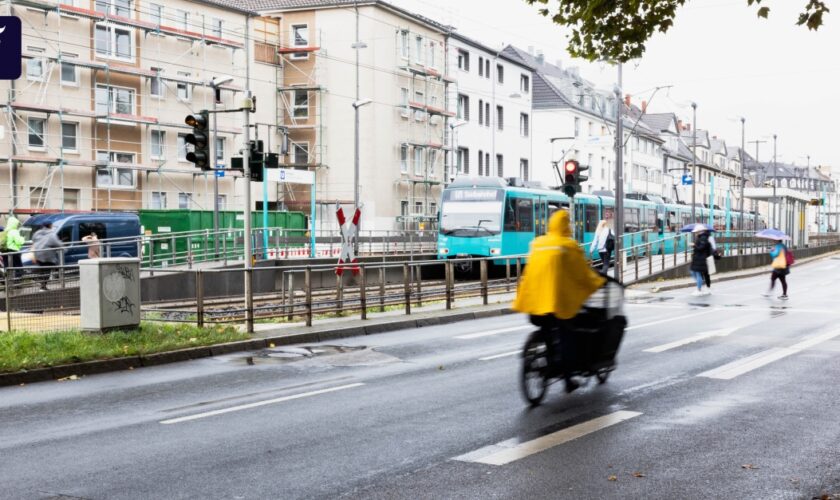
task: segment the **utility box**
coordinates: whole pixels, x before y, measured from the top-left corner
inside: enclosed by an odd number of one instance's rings
[[[137,328],[140,323],[140,291],[140,258],[98,258],[79,260],[80,276],[80,297],[81,329],[87,331],[103,331],[120,328]]]

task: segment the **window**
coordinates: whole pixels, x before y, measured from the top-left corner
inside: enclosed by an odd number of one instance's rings
[[[469,98],[467,95],[459,94],[458,97],[457,118],[466,121],[470,121]]]
[[[215,152],[216,164],[225,164],[225,138],[216,136],[215,141]]]
[[[27,61],[27,69],[26,73],[27,77],[27,80],[39,81],[43,80],[44,74],[44,60],[41,58],[33,58],[28,60]]]
[[[479,112],[479,116],[478,121],[479,125],[483,125],[484,123],[484,101],[479,99],[478,104]]]
[[[401,88],[400,91],[400,106],[407,109],[408,108],[409,98],[409,89],[407,88]]]
[[[415,202],[414,210],[414,214],[422,214],[423,212],[423,202],[419,201]]]
[[[78,123],[61,122],[62,136],[62,149],[65,151],[69,151],[74,152],[78,150]]]
[[[409,59],[410,55],[409,34],[408,30],[401,30],[400,33],[400,39],[401,57],[405,59]]]
[[[151,141],[150,154],[153,159],[163,159],[165,152],[165,131],[157,130],[151,130]]]
[[[408,201],[402,200],[400,203],[400,214],[403,216],[407,216],[409,215],[409,211],[408,207],[409,207]]]
[[[400,173],[408,173],[408,155],[409,157],[408,149],[408,145],[403,144],[400,148]]]
[[[423,62],[423,40],[421,36],[415,36],[415,62],[422,64]]]
[[[520,159],[520,178],[524,180],[529,180],[529,163],[527,159]]]
[[[178,81],[177,84],[177,98],[182,101],[189,101],[191,96],[190,85],[185,81]],[[179,70],[178,75],[180,77],[189,78],[191,73],[185,72],[180,72]]]
[[[459,147],[457,154],[457,167],[458,173],[463,174],[469,174],[469,149],[467,148]]]
[[[423,169],[423,149],[419,147],[414,147],[414,175],[422,175]]]
[[[487,59],[485,61],[485,78],[489,79],[491,78],[490,69],[490,61],[491,60]]]
[[[95,36],[95,49],[98,56],[127,60],[133,58],[133,30],[109,24],[97,24]]]
[[[28,144],[29,148],[41,149],[45,147],[45,132],[46,120],[42,118],[27,118],[28,138]]]
[[[594,127],[592,121],[588,122],[588,136],[594,136]]]
[[[107,113],[135,115],[135,90],[133,89],[118,87],[111,87],[104,85],[97,85],[96,92],[96,114],[103,114]]]
[[[186,142],[186,134],[178,134],[177,139],[177,147],[178,161],[185,162],[187,161],[186,158],[187,153],[194,150],[194,146]]]
[[[309,39],[308,24],[297,24],[291,26],[291,43],[293,47],[309,47]],[[292,54],[291,59],[307,59],[309,56],[307,52],[298,52]]]
[[[496,158],[496,167],[497,171],[496,173],[498,177],[503,178],[504,176],[504,168],[503,155],[497,153]]]
[[[485,102],[485,126],[489,127],[491,125],[490,120],[491,117],[490,112],[490,105],[488,101],[486,104]]]
[[[164,86],[162,80],[160,76],[161,68],[153,68],[152,69],[157,75],[150,78],[150,95],[153,97],[164,97]]]
[[[61,62],[61,84],[64,85],[78,86],[78,80],[77,67],[73,63]]]
[[[576,117],[574,119],[574,135],[575,137],[579,137],[580,133],[580,119]]]
[[[485,176],[489,176],[491,175],[490,170],[491,170],[490,157],[490,153],[485,153]]]
[[[217,200],[217,204],[219,208],[219,210],[225,210],[226,208],[226,195],[218,195]]]
[[[188,30],[189,26],[189,14],[186,10],[176,9],[176,13],[175,18],[179,25],[178,27],[183,30]]]
[[[428,58],[427,57],[429,67],[436,67],[436,62],[435,53],[436,45],[435,43],[430,41],[429,43]]]
[[[63,208],[66,210],[79,210],[79,201],[80,189],[63,189]]]
[[[166,208],[166,193],[162,192],[151,192],[151,209],[162,209]]]
[[[478,176],[483,176],[484,174],[484,154],[482,150],[478,150]]]
[[[178,205],[179,209],[190,209],[191,196],[187,193],[178,193]]]
[[[520,91],[524,94],[525,94],[529,93],[530,89],[530,79],[529,75],[521,74],[520,79]]]
[[[97,161],[101,163],[108,163],[110,166],[97,168],[97,187],[118,188],[135,188],[135,173],[133,169],[129,168],[122,168],[118,166],[111,166],[114,164],[134,164],[134,155],[130,153],[111,152],[110,154],[106,151],[98,151],[96,155]]]
[[[223,19],[213,18],[212,21],[212,26],[211,31],[214,37],[222,38],[223,28]]]
[[[497,79],[497,83],[499,84],[503,84],[504,82],[504,68],[501,64],[497,64],[496,69]]]
[[[469,72],[469,52],[464,50],[458,49],[457,55],[458,59],[458,69]]]
[[[309,95],[308,91],[304,90],[295,90],[294,93],[294,97],[293,114],[295,118],[308,118],[309,112]]]
[[[294,164],[299,165],[309,165],[309,142],[300,142],[298,143],[294,143],[293,148],[293,158]]]
[[[429,211],[430,215],[437,216],[438,214],[437,208],[437,204],[434,202],[430,202],[429,207]]]
[[[428,154],[429,156],[428,160],[429,166],[429,171],[428,176],[433,177],[435,173],[435,165],[437,161],[437,150],[430,150]]]
[[[151,3],[150,6],[150,21],[155,24],[158,25],[162,24],[163,12],[164,6],[159,4]]]
[[[497,130],[502,131],[504,128],[504,111],[502,106],[497,106],[496,109],[496,116]]]
[[[95,10],[99,12],[125,17],[131,17],[132,4],[131,0],[96,0]]]
[[[420,91],[415,91],[415,101],[418,105],[425,106],[425,94]],[[425,112],[422,110],[415,110],[415,121],[422,121],[425,117]]]
[[[529,118],[528,114],[522,113],[520,115],[520,135],[523,137],[529,137]]]
[[[480,77],[484,77],[484,58],[480,56],[478,59],[478,72]]]
[[[512,232],[534,232],[533,207],[533,200],[525,198],[519,198],[511,197],[506,199],[505,208],[505,213],[504,230]]]

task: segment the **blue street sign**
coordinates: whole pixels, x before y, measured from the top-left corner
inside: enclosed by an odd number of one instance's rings
[[[225,171],[223,170],[216,170],[215,173],[215,177],[220,178],[225,176]]]
[[[15,80],[21,76],[22,68],[22,55],[21,51],[22,37],[21,19],[15,16],[0,16],[0,80]]]
[[[682,176],[681,181],[682,185],[691,185],[693,184],[693,180],[691,176],[692,175],[686,174]]]

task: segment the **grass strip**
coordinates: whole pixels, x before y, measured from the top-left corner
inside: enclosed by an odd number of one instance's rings
[[[71,363],[141,355],[249,339],[249,335],[231,326],[220,326],[201,328],[186,324],[163,324],[145,321],[137,331],[114,331],[106,333],[89,333],[73,330],[44,333],[17,331],[0,334],[0,373],[47,367]]]

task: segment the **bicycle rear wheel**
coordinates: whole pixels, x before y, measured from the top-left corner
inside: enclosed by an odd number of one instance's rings
[[[549,368],[548,347],[542,335],[535,333],[530,336],[526,342],[523,352],[523,364],[521,380],[523,395],[531,406],[538,406],[544,398],[548,387],[548,374]]]

